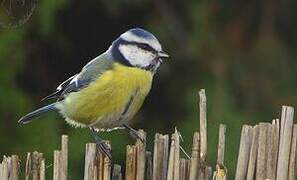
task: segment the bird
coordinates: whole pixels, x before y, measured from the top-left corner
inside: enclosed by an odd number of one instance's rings
[[[100,131],[109,131],[120,128],[127,129],[133,138],[139,138],[143,141],[140,137],[137,130],[133,129],[129,124],[131,120],[139,110],[151,89],[153,78],[164,59],[170,57],[167,53],[163,51],[159,40],[150,32],[141,28],[133,28],[121,34],[118,38],[114,40],[106,51],[89,62],[79,72],[60,84],[53,93],[42,99],[42,100],[56,99],[56,101],[48,105],[44,106],[21,117],[18,122],[22,124],[26,124],[46,113],[51,111],[55,111],[62,115],[67,123],[75,127],[89,128],[93,135],[98,149],[107,156],[111,158],[110,148],[105,143],[96,133]]]

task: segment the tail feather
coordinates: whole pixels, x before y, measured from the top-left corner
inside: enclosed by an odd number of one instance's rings
[[[56,103],[54,103],[49,105],[48,105],[40,108],[32,112],[31,112],[24,116],[20,118],[21,119],[17,122],[24,124],[28,123],[33,119],[42,115],[48,112],[53,110],[57,110],[56,106],[55,108]]]

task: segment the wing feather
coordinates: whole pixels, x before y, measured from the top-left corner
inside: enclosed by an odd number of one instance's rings
[[[111,68],[113,62],[109,55],[105,55],[107,54],[103,54],[95,58],[82,68],[82,70],[80,73],[73,76],[68,79],[62,83],[57,87],[56,91],[52,93],[41,100],[43,100],[57,98],[59,102],[59,100],[60,100],[66,95],[72,92],[76,92],[82,89],[88,85],[95,79],[99,77],[102,73]]]
[[[73,78],[77,76],[77,74],[69,78],[60,84],[56,89],[56,91],[48,95],[41,100],[42,101],[56,98],[60,97],[60,95],[62,92],[68,85],[72,80]]]

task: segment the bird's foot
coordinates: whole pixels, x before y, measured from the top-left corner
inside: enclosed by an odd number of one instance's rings
[[[99,151],[109,158],[110,161],[112,157],[111,154],[111,149],[101,138],[100,139],[96,133],[95,129],[92,127],[90,127],[90,129],[95,139],[96,147]]]
[[[130,136],[134,138],[135,139],[139,139],[141,142],[145,144],[145,139],[144,139],[140,136],[139,132],[128,125],[126,124],[124,124],[123,127],[129,131]]]
[[[96,141],[95,139],[96,143],[96,148],[107,157],[108,157],[109,161],[110,160],[112,159],[111,150],[111,149],[105,142],[101,141]]]

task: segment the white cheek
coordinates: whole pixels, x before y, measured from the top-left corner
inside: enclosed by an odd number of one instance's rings
[[[131,65],[136,66],[145,67],[150,65],[152,61],[155,57],[155,55],[148,51],[146,51],[134,45],[120,45],[119,48],[120,51],[123,56],[128,60]]]

